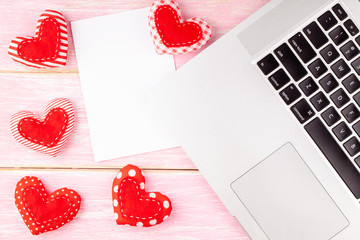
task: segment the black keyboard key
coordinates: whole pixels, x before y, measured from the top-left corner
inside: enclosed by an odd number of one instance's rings
[[[360,148],[360,144],[356,137],[354,137],[350,138],[347,142],[344,143],[345,150],[346,149],[350,155],[351,156],[353,156],[357,154],[358,152],[359,154]]]
[[[330,104],[330,102],[324,94],[323,92],[320,92],[310,99],[310,100],[312,104],[317,111],[320,111]]]
[[[299,32],[291,38],[289,40],[290,45],[291,45],[294,50],[302,60],[305,63],[309,62],[312,59],[316,56],[316,53],[302,34],[302,33]]]
[[[338,108],[340,108],[346,104],[346,103],[350,101],[350,99],[343,89],[338,89],[337,91],[333,93],[330,97],[334,103]]]
[[[352,36],[357,35],[355,34],[359,33],[359,30],[355,24],[351,19],[348,19],[348,20],[344,22],[344,25],[345,27]]]
[[[353,98],[358,105],[359,107],[360,105],[360,92],[356,94],[355,94]]]
[[[334,61],[334,60],[340,56],[340,55],[333,45],[331,44],[325,47],[325,48],[320,51],[321,56],[323,57],[326,62],[326,63],[330,63]]]
[[[352,59],[357,55],[359,54],[359,49],[358,49],[353,41],[350,41],[347,43],[342,47],[340,49],[343,54],[347,60],[351,60]]]
[[[312,78],[313,77],[307,77],[306,79],[299,84],[299,86],[306,96],[309,96],[318,90],[319,87],[318,86]]]
[[[356,119],[360,117],[360,113],[357,107],[352,103],[350,105],[346,107],[341,111],[346,120],[350,123],[351,123],[356,120]]]
[[[347,14],[341,6],[340,4],[336,4],[332,9],[336,15],[339,19],[340,20],[342,21],[343,20],[348,16]]]
[[[273,56],[272,54],[268,54],[267,56],[260,60],[257,64],[258,66],[265,75],[267,75],[274,70],[279,66],[279,64]]]
[[[284,43],[276,49],[275,50],[274,52],[277,57],[295,81],[299,80],[307,74],[306,70],[297,58],[292,51],[287,45],[288,44]]]
[[[359,46],[360,44],[360,36],[359,36],[355,38],[355,40]]]
[[[320,28],[316,22],[313,22],[303,29],[303,30],[305,34],[310,40],[314,47],[318,49],[326,43],[328,42],[328,38],[326,36]]]
[[[354,162],[355,160],[355,162],[358,166],[359,168],[360,166],[360,156],[356,157],[358,158],[355,158]]]
[[[358,78],[353,74],[350,75],[342,81],[342,83],[349,93],[351,94],[353,93],[360,88],[360,82]]]
[[[310,119],[315,114],[313,110],[306,100],[305,99],[301,99],[300,101],[295,104],[291,107],[291,110],[294,114],[300,123],[303,123]]]
[[[351,162],[350,160],[334,138],[324,125],[319,118],[316,118],[305,126],[305,129],[318,147],[325,156],[329,162],[334,168],[356,198],[360,198],[360,174],[356,168]]]
[[[292,103],[301,96],[301,94],[299,90],[298,90],[294,84],[291,84],[285,88],[279,93],[281,97],[287,105],[291,104]]]
[[[308,66],[309,69],[316,79],[322,75],[327,71],[327,67],[325,65],[321,60],[322,59],[318,58]]]
[[[328,11],[323,14],[317,19],[322,27],[327,31],[328,30],[332,27],[338,23],[336,22],[338,22],[333,14],[329,11]]]
[[[331,127],[333,125],[342,118],[340,116],[338,113],[335,109],[336,108],[331,107],[329,108],[321,114],[322,117],[327,124],[327,125]]]
[[[358,58],[350,64],[352,65],[352,66],[358,75],[360,75],[360,57]]]
[[[281,88],[287,84],[290,80],[290,79],[283,69],[280,69],[277,71],[268,78],[273,87],[277,90]]]
[[[346,75],[351,71],[350,68],[343,59],[338,60],[336,63],[331,66],[331,68],[337,77],[340,79]]]
[[[351,131],[345,122],[341,122],[341,123],[334,127],[332,130],[340,142],[344,140],[351,135],[352,132]]]
[[[345,31],[341,26],[339,26],[337,27],[329,33],[330,38],[331,38],[336,45],[339,45],[348,39],[349,37],[347,33]]]
[[[338,81],[334,78],[332,74],[327,74],[326,76],[322,78],[319,82],[322,87],[325,91],[327,93],[331,92],[333,90],[337,87],[339,86],[339,85]]]
[[[360,121],[359,121],[353,125],[353,128],[357,135],[360,136]]]

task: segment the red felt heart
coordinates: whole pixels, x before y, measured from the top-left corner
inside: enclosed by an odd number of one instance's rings
[[[63,98],[59,99],[54,99],[48,106],[45,111],[45,115],[44,119],[36,119],[33,114],[28,112],[19,112],[12,117],[10,126],[13,136],[21,143],[32,149],[49,154],[53,156],[56,156],[63,146],[74,128],[74,113],[72,105],[69,100]]]
[[[76,216],[80,208],[81,202],[81,198],[77,192],[71,189],[64,188],[56,190],[53,194],[48,195],[41,181],[35,177],[28,177],[28,176],[21,179],[17,184],[15,191],[15,203],[22,217],[24,222],[34,236],[44,232],[55,230],[69,222]]]
[[[40,16],[36,29],[35,37],[17,37],[12,40],[8,49],[9,54],[13,60],[27,66],[38,68],[44,68],[57,67],[66,65],[68,45],[67,26],[65,19],[61,13],[53,10],[45,10]]]
[[[39,31],[39,36],[25,40],[20,43],[18,47],[18,54],[23,58],[29,61],[38,62],[48,61],[53,60],[57,58],[59,52],[60,34],[60,30],[58,22],[54,18],[48,17],[41,23]]]
[[[160,223],[167,219],[170,214],[172,209],[171,202],[168,197],[158,192],[153,192],[149,193],[145,192],[145,179],[140,169],[133,165],[127,165],[119,172],[113,182],[113,194],[112,192],[114,210],[117,224],[122,225],[128,224],[132,226],[145,227],[149,227]]]
[[[176,1],[172,0],[156,0],[153,4],[150,10],[149,21],[150,32],[158,54],[169,54],[184,53],[199,49],[209,40],[212,34],[212,31],[210,27],[205,21],[200,18],[194,18],[184,21],[181,16],[180,9]]]
[[[171,6],[167,5],[161,5],[155,12],[155,22],[156,26],[165,46],[170,47],[188,46],[193,44],[197,42],[201,39],[203,34],[200,26],[194,22],[190,22],[184,21],[185,22],[180,22],[179,16],[175,10]]]

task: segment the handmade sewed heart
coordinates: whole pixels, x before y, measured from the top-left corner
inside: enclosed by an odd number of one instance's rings
[[[169,217],[172,210],[171,200],[166,196],[158,192],[150,192],[152,193],[145,192],[145,178],[141,170],[137,166],[131,165],[127,165],[119,171],[113,182],[112,189],[113,206],[117,225],[128,225],[140,227],[150,227],[163,222]]]
[[[75,121],[74,109],[70,101],[65,98],[58,98],[51,101],[46,108],[43,119],[36,118],[33,113],[24,111],[19,112],[13,115],[10,121],[10,127],[12,134],[15,138],[18,141],[29,148],[55,157],[60,151],[68,139],[74,129]]]
[[[37,24],[35,36],[33,37],[17,37],[11,41],[8,51],[9,54],[13,60],[27,66],[38,68],[46,68],[57,67],[66,65],[68,46],[67,25],[65,19],[61,13],[53,10],[45,10],[40,16]]]
[[[149,21],[150,33],[157,52],[159,54],[172,54],[187,53],[199,49],[208,42],[212,34],[212,30],[208,23],[200,18],[192,18],[183,22],[181,15],[180,9],[176,1],[172,0],[156,0],[152,5],[148,19]]]
[[[77,214],[80,208],[81,202],[81,197],[77,192],[71,189],[65,188],[58,189],[50,195],[46,192],[45,188],[40,179],[34,177],[26,176],[17,183],[15,191],[15,203],[24,222],[34,236],[48,231],[56,230],[72,220]]]

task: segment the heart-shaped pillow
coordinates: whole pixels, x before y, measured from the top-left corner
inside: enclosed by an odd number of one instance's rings
[[[12,134],[17,141],[32,149],[55,157],[59,152],[71,134],[74,128],[74,120],[75,118],[73,106],[69,100],[65,98],[59,98],[51,101],[46,108],[43,119],[36,118],[33,113],[24,111],[19,112],[13,115],[10,121],[10,126]]]
[[[114,211],[117,224],[122,225],[127,225],[142,227],[150,227],[154,225],[159,224],[169,217],[172,209],[171,202],[168,197],[158,192],[150,192],[152,193],[145,192],[145,178],[141,170],[137,166],[131,165],[127,165],[119,171],[113,182],[112,189],[112,195]]]
[[[208,23],[200,18],[194,18],[184,21],[181,16],[180,9],[176,1],[172,0],[156,0],[152,5],[149,16],[149,23],[150,31],[156,50],[157,54],[174,54],[187,53],[199,49],[204,45],[205,45],[212,35],[212,30]]]
[[[34,236],[44,232],[55,230],[69,222],[76,216],[80,208],[81,202],[81,197],[76,191],[66,188],[59,189],[49,195],[46,191],[41,181],[35,177],[26,176],[17,183],[15,191],[15,203],[22,218],[25,224]]]
[[[68,46],[67,25],[65,19],[61,13],[51,10],[45,10],[40,16],[36,29],[35,37],[17,37],[11,41],[8,51],[9,54],[14,61],[21,63],[27,66],[38,68],[44,68],[57,67],[66,65]]]

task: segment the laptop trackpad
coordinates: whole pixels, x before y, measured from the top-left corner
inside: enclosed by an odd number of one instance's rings
[[[347,220],[303,160],[290,143],[287,143],[231,184],[232,188],[258,224],[262,229],[269,239],[280,240],[302,240],[307,239],[318,240],[324,240],[329,239],[345,228],[349,224]]]

